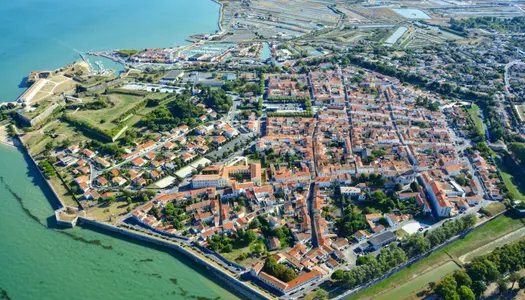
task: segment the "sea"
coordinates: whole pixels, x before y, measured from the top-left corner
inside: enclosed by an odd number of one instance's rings
[[[155,246],[89,227],[77,227],[73,229],[63,229],[56,226],[53,213],[57,203],[35,168],[21,151],[0,144],[0,299],[223,299],[239,299],[236,295],[205,270],[174,251]],[[219,6],[210,0],[152,0],[148,1],[124,0],[18,0],[2,2],[0,9],[0,101],[13,101],[21,92],[24,78],[30,71],[54,69],[79,59],[79,52],[129,48],[166,47],[184,44],[187,36],[196,33],[214,33],[217,29]]]

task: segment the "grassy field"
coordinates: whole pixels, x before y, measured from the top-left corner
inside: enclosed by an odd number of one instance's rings
[[[504,204],[501,202],[494,202],[485,207],[484,210],[489,213],[489,216],[493,216],[505,210],[506,209],[505,204]]]
[[[89,122],[94,126],[98,127],[104,130],[110,130],[118,126],[111,121],[118,119],[121,115],[125,113],[139,103],[145,99],[142,97],[127,95],[113,94],[109,96],[111,101],[114,105],[103,109],[97,110],[89,110],[73,112],[67,114],[71,117]]]
[[[525,200],[525,188],[518,179],[514,177],[508,167],[502,162],[496,158],[497,166],[501,173],[504,183],[513,199],[518,200]]]
[[[444,248],[448,253],[455,257],[458,257],[474,250],[509,233],[524,226],[522,219],[517,218],[510,216],[504,215],[491,221],[482,227],[472,232],[464,238],[459,240]]]
[[[457,241],[433,253],[426,258],[414,264],[371,287],[354,295],[349,299],[375,299],[380,295],[384,295],[390,291],[400,287],[417,278],[429,271],[435,269],[448,262],[464,254],[472,251],[511,232],[524,226],[521,219],[504,215],[494,220],[480,228],[475,230],[464,238]],[[420,284],[418,279],[418,285]]]
[[[118,216],[126,214],[127,212],[126,210],[128,206],[126,202],[115,202],[107,206],[99,207],[89,210],[88,216],[100,221],[114,222]]]
[[[475,104],[472,104],[471,108],[468,108],[467,110],[472,119],[473,120],[476,127],[479,131],[480,132],[484,134],[485,130],[484,131],[483,120],[481,119],[481,115],[479,106]]]
[[[69,193],[67,189],[62,183],[59,178],[55,176],[55,177],[50,178],[50,180],[49,180],[52,185],[54,189],[65,205],[73,207],[77,207],[78,205],[73,196]]]

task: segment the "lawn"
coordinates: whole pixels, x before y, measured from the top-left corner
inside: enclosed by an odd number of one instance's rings
[[[117,124],[111,122],[117,119],[122,115],[139,103],[144,101],[144,97],[135,96],[118,94],[109,95],[111,101],[114,105],[103,109],[97,110],[89,110],[73,112],[69,113],[68,115],[73,118],[82,120],[86,121],[90,123],[94,126],[98,127],[104,130],[111,130],[117,126]]]
[[[472,104],[471,108],[468,108],[467,111],[473,120],[476,127],[479,131],[480,132],[484,134],[485,130],[484,131],[483,121],[481,118],[480,108],[476,104]]]
[[[475,230],[465,237],[433,253],[426,258],[419,261],[386,279],[371,287],[354,295],[349,299],[375,299],[378,295],[390,290],[403,286],[408,282],[420,277],[424,273],[437,268],[453,259],[446,252],[457,258],[457,257],[474,250],[502,236],[523,226],[521,219],[504,215]]]

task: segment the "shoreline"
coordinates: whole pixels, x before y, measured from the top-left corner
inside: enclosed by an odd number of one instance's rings
[[[219,32],[222,32],[223,30],[222,24],[224,13],[224,4],[218,0],[211,0],[211,1],[216,3],[220,5],[219,11],[219,15],[218,24]]]
[[[207,260],[203,253],[179,245],[172,241],[159,238],[155,236],[133,231],[122,227],[118,227],[110,224],[88,218],[79,214],[85,210],[79,210],[76,217],[72,220],[63,221],[59,219],[58,215],[68,207],[56,192],[52,184],[46,178],[38,166],[36,162],[18,135],[17,135],[14,141],[18,140],[19,148],[14,145],[12,147],[21,151],[25,152],[33,163],[41,177],[50,189],[53,195],[56,199],[59,207],[55,211],[55,217],[57,225],[69,228],[73,228],[79,223],[88,224],[107,231],[121,234],[137,240],[155,244],[163,247],[172,249],[189,258],[195,263],[211,271],[214,277],[227,284],[232,289],[241,295],[250,299],[273,299],[273,297],[266,294],[266,291],[260,289],[236,278],[235,275],[230,274],[228,270]]]
[[[1,125],[0,128],[0,144],[6,146],[17,149],[16,148],[15,141],[14,139],[9,137],[7,130],[7,125]]]
[[[208,270],[210,270],[213,276],[225,283],[232,289],[243,296],[249,299],[273,299],[254,287],[249,286],[248,284],[241,281],[220,266],[218,266],[208,261],[204,258],[202,253],[191,250],[172,241],[143,233],[101,222],[84,217],[79,217],[79,223],[91,225],[101,229],[116,233],[141,241],[154,244],[161,247],[172,249],[192,260],[192,262],[200,265]]]

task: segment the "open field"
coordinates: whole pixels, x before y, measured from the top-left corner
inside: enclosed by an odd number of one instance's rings
[[[91,124],[104,130],[111,130],[118,125],[111,121],[118,119],[121,115],[125,113],[130,109],[144,100],[144,98],[142,97],[128,95],[114,94],[109,95],[110,101],[114,104],[109,107],[103,109],[97,110],[92,110],[78,111],[75,113],[68,113],[69,116],[73,118],[89,122]]]
[[[472,251],[524,226],[521,219],[504,215],[493,220],[489,223],[480,228],[475,230],[465,237],[433,253],[426,258],[414,264],[369,288],[354,295],[349,299],[375,299],[381,295],[385,295],[415,279],[419,278],[423,274],[431,270],[436,269],[444,264],[453,260],[448,254],[456,258],[467,253]],[[410,294],[410,290],[414,287],[421,284],[419,279],[415,285],[407,289],[406,295]],[[448,274],[438,274],[444,276]]]
[[[488,216],[493,216],[505,210],[506,208],[504,203],[500,202],[495,202],[490,204],[483,209],[485,211],[490,215]]]
[[[126,214],[127,212],[126,210],[128,206],[126,202],[115,202],[111,204],[103,207],[99,207],[91,209],[88,213],[88,217],[93,218],[100,221],[105,221],[112,222],[116,221],[118,216]]]
[[[475,250],[482,246],[487,244],[499,238],[524,226],[522,219],[517,218],[505,215],[504,215],[491,221],[482,227],[472,232],[464,238],[459,240],[444,248],[444,250],[456,258]]]
[[[471,117],[474,122],[475,125],[479,132],[484,133],[484,131],[483,122],[481,118],[480,109],[478,105],[474,104],[472,104],[471,108],[468,108],[467,111]]]
[[[46,144],[52,140],[49,136],[40,134],[40,132],[36,131],[24,135],[22,138],[23,143],[27,146],[31,155],[37,155],[44,151],[45,147]]]
[[[59,178],[55,176],[55,177],[50,178],[50,180],[49,180],[58,196],[61,198],[65,205],[73,207],[77,207],[78,205],[74,198],[73,197],[62,183]]]
[[[496,158],[497,166],[501,173],[504,182],[509,194],[511,195],[513,199],[518,200],[525,200],[525,188],[518,179],[514,177],[508,167],[502,162],[497,159]]]

